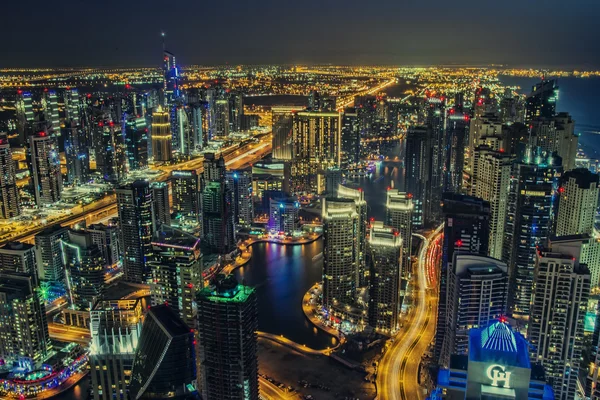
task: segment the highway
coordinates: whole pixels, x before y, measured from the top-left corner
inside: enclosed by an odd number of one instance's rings
[[[434,246],[444,225],[440,225],[436,230],[430,233],[427,237],[414,235],[422,239],[417,265],[417,269],[414,275],[413,293],[416,293],[415,305],[403,323],[404,329],[395,336],[393,342],[387,350],[378,367],[377,382],[378,399],[385,400],[419,400],[425,397],[418,382],[419,366],[423,355],[427,350],[435,334],[435,322],[437,307],[436,290],[429,289],[427,285],[428,265],[428,260],[438,261],[427,256],[434,250]]]

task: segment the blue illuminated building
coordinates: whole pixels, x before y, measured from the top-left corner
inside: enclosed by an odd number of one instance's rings
[[[529,344],[522,335],[515,331],[502,319],[493,322],[489,325],[480,329],[472,329],[469,333],[469,350],[468,355],[452,355],[448,369],[440,369],[438,376],[437,389],[431,394],[430,399],[468,400],[475,399],[497,400],[506,399],[526,400],[531,399],[550,400],[555,398],[551,386],[547,384],[543,367],[538,364],[532,364],[529,357]]]
[[[288,198],[274,198],[270,199],[269,230],[273,233],[282,233],[286,235],[291,235],[299,229],[299,211],[300,207],[297,199],[293,197]]]

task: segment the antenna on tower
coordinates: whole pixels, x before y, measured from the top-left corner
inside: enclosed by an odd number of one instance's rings
[[[163,31],[161,31],[162,42],[163,52],[164,52],[166,48],[165,47],[165,39],[166,33]]]

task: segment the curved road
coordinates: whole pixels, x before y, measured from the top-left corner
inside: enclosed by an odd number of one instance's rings
[[[378,369],[377,382],[378,398],[382,400],[402,400],[406,399],[417,400],[424,397],[418,381],[419,367],[422,356],[433,339],[435,332],[435,312],[437,308],[436,294],[427,289],[427,256],[431,246],[436,241],[431,239],[441,233],[443,225],[440,226],[426,237],[419,235],[415,235],[423,240],[419,254],[414,288],[417,295],[416,306],[406,318],[403,325],[408,328],[397,335],[382,359]]]

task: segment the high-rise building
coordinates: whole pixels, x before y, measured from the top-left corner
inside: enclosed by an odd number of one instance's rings
[[[169,182],[155,182],[151,184],[152,194],[152,199],[154,203],[153,207],[154,211],[154,220],[157,227],[164,224],[169,226],[171,223],[170,199],[169,192]]]
[[[346,108],[342,117],[341,140],[341,148],[342,152],[341,161],[342,165],[350,165],[358,163],[360,160],[361,143],[360,142],[360,132],[358,114],[355,108]]]
[[[141,299],[121,300],[104,300],[96,302],[90,312],[90,331],[92,340],[90,346],[89,360],[93,399],[98,400],[128,399],[128,393],[132,370],[134,356],[140,337],[144,317]]]
[[[49,90],[45,89],[42,95],[42,105],[44,114],[44,118],[46,122],[49,133],[50,132],[55,136],[60,136],[61,132],[60,119],[58,105],[58,98],[57,94],[55,90]]]
[[[454,264],[454,254],[470,254],[484,256],[488,255],[490,204],[486,201],[475,197],[451,193],[445,193],[443,199],[444,231],[443,237],[442,260],[439,288],[438,314],[434,353],[437,360],[448,362],[441,359],[442,354],[448,356],[453,350],[443,346],[448,344],[445,340],[446,336],[451,328],[448,324],[452,310],[452,295],[453,282],[449,279],[455,269]]]
[[[406,158],[405,162],[406,180],[406,192],[412,194],[414,207],[413,216],[413,227],[420,228],[424,226],[426,218],[424,214],[425,212],[424,202],[426,201],[426,187],[429,181],[430,158],[428,140],[428,131],[426,127],[410,127],[406,136]]]
[[[570,400],[576,398],[579,371],[584,344],[584,328],[585,310],[590,292],[590,279],[589,270],[577,258],[562,253],[560,244],[553,243],[552,250],[540,249],[535,255],[535,265],[534,286],[528,331],[528,338],[531,344],[529,349],[531,358],[543,364],[550,384],[553,386],[556,400]]]
[[[489,202],[491,213],[490,217],[489,256],[498,259],[502,259],[504,236],[504,232],[510,183],[512,161],[510,155],[503,151],[493,149],[489,146],[483,145],[475,148],[474,152],[472,177],[471,194]]]
[[[60,161],[58,145],[56,143],[55,139],[45,132],[41,132],[36,135],[30,136],[29,140],[30,148],[31,165],[36,203],[40,207],[60,201],[63,187],[62,182],[62,176],[60,168]]]
[[[397,230],[383,225],[383,222],[373,221],[370,226],[368,245],[367,258],[370,271],[369,298],[369,325],[377,330],[387,333],[394,333],[398,327],[398,318],[401,306],[400,299],[402,240]]]
[[[463,175],[465,159],[465,148],[468,147],[468,131],[470,116],[462,109],[462,103],[455,102],[455,107],[448,109],[447,121],[447,141],[448,139],[447,162],[444,190],[454,192],[461,192],[463,185]]]
[[[119,262],[121,251],[119,237],[119,227],[115,224],[111,224],[107,225],[103,224],[92,224],[86,228],[86,231],[91,234],[92,242],[98,246],[101,252],[103,260],[103,265],[106,267],[112,267]]]
[[[356,202],[351,199],[327,198],[322,200],[322,213],[324,245],[323,250],[324,261],[323,274],[323,305],[330,313],[354,302],[359,281],[358,239],[359,225],[359,216],[356,210]]]
[[[527,123],[538,117],[552,118],[556,112],[556,103],[558,99],[559,89],[555,80],[542,80],[541,82],[534,85],[531,94],[526,98],[525,119]]]
[[[432,398],[442,398],[450,400],[479,399],[530,399],[551,400],[555,399],[552,387],[546,384],[545,369],[527,354],[530,346],[526,339],[502,320],[492,322],[489,326],[470,329],[468,338],[468,355],[452,355],[449,368],[440,369],[437,381],[437,389],[433,391]]]
[[[270,201],[269,224],[268,223],[269,230],[273,233],[282,233],[289,236],[300,229],[299,220],[299,212],[300,206],[298,200],[294,196],[289,198],[271,198]]]
[[[67,182],[72,185],[87,183],[90,179],[89,175],[90,171],[90,158],[89,149],[90,143],[85,129],[81,125],[77,125],[73,120],[65,127],[65,138],[64,142],[65,152],[65,157],[67,165]]]
[[[48,329],[48,323],[44,304],[39,297],[37,288],[32,275],[24,274],[0,272],[0,357],[8,365],[13,365],[13,363],[26,361],[33,368],[50,356],[51,346]]]
[[[65,113],[65,117],[66,125],[69,126],[73,123],[76,125],[79,125],[81,121],[81,107],[79,95],[77,88],[72,88],[65,90],[64,95]]]
[[[414,207],[412,194],[398,191],[400,190],[391,189],[387,191],[386,210],[386,224],[399,232],[402,239],[403,247],[402,255],[401,276],[407,279],[411,271],[410,259],[412,250],[412,239],[413,215]]]
[[[151,136],[153,157],[155,162],[169,162],[172,158],[172,143],[171,126],[169,122],[169,112],[164,110],[159,106],[152,114]]]
[[[232,91],[228,93],[229,109],[229,116],[230,132],[238,132],[242,130],[243,108],[243,100],[242,93],[236,91]]]
[[[195,225],[199,223],[201,216],[201,193],[200,178],[196,170],[177,170],[172,172],[170,181],[171,181],[173,196],[173,209],[175,214],[180,218],[191,221]]]
[[[323,194],[327,196],[336,197],[338,196],[338,187],[343,181],[343,172],[340,168],[336,167],[330,167],[325,172],[325,189]]]
[[[199,353],[201,368],[202,394],[205,399],[235,400],[240,399],[259,400],[258,378],[257,341],[258,317],[257,298],[254,289],[237,283],[234,277],[231,275],[227,277],[220,277],[208,287],[198,293]]]
[[[485,113],[485,100],[482,104],[476,103],[474,115],[470,120],[469,135],[469,144],[467,161],[465,164],[465,171],[469,177],[472,177],[474,166],[474,156],[475,148],[481,145],[481,138],[499,136],[502,131],[502,124],[500,119],[496,113]],[[467,190],[470,190],[471,181],[469,181]]]
[[[203,149],[205,142],[205,136],[206,132],[205,129],[207,105],[203,102],[194,102],[189,104],[188,103],[187,111],[191,134],[191,140],[193,145],[192,152],[199,151]]]
[[[115,184],[125,179],[127,172],[126,146],[121,129],[121,125],[115,124],[111,118],[107,117],[108,121],[99,121],[97,130],[94,133],[93,141],[95,145],[95,150],[96,170],[100,172],[104,180],[109,183]]]
[[[221,137],[225,137],[229,135],[229,131],[230,127],[229,122],[229,101],[225,99],[217,99],[215,102],[215,136]]]
[[[0,218],[5,219],[12,218],[21,215],[21,208],[19,192],[16,182],[16,168],[15,163],[12,157],[12,152],[7,137],[3,135],[0,135]]]
[[[126,119],[124,128],[125,134],[125,139],[126,155],[129,171],[134,171],[144,169],[148,167],[148,130],[145,117],[131,117]]]
[[[197,399],[197,391],[195,385],[197,376],[196,371],[196,358],[194,333],[168,305],[158,305],[150,308],[145,318],[134,359],[128,398],[137,400],[146,399],[160,399],[171,398],[180,400]]]
[[[147,263],[152,251],[151,246],[152,233],[155,225],[154,220],[153,202],[150,184],[146,181],[139,180],[116,190],[120,231],[120,244],[123,251],[123,266],[125,279],[132,282],[143,283],[151,275]]]
[[[35,116],[33,108],[33,98],[31,92],[25,92],[21,90],[18,90],[15,104],[16,114],[16,122],[19,141],[19,144],[25,144],[27,139],[33,132],[33,125],[35,121]]]
[[[152,275],[150,286],[152,305],[168,304],[190,328],[197,327],[197,311],[195,293],[203,287],[203,279],[202,275],[203,267],[202,254],[200,248],[200,240],[194,236],[167,226],[162,226],[162,228],[154,233],[152,244],[153,256],[149,264]]]
[[[62,256],[61,240],[68,240],[68,229],[59,225],[55,225],[45,229],[35,236],[36,259],[38,264],[38,270],[40,279],[51,282],[63,282],[65,277],[65,268]]]
[[[103,258],[100,249],[92,240],[92,235],[84,231],[69,231],[67,239],[61,240],[62,255],[65,266],[67,278],[67,292],[73,307],[84,310],[89,310],[96,301],[102,298],[105,292]]]
[[[195,149],[195,143],[191,126],[186,108],[182,103],[176,107],[175,112],[177,123],[177,129],[174,133],[174,148],[182,155],[189,157]]]
[[[272,155],[273,159],[288,161],[292,160],[293,142],[293,137],[294,116],[298,107],[290,106],[271,107],[272,115],[272,147],[273,151]]]
[[[321,193],[325,190],[324,173],[329,167],[340,167],[341,114],[334,112],[303,112],[297,113],[294,120],[293,135],[294,142],[291,175],[293,193]]]
[[[369,285],[369,279],[370,269],[367,265],[366,261],[367,249],[367,235],[369,222],[367,216],[367,204],[364,191],[359,187],[348,185],[345,186],[338,183],[337,198],[350,199],[355,202],[356,210],[358,217],[358,221],[357,242],[358,246],[357,250],[359,274],[359,286],[363,287]]]
[[[451,354],[467,354],[468,348],[468,337],[470,328],[481,328],[486,326],[494,320],[505,315],[507,310],[508,282],[508,270],[507,265],[493,258],[455,252],[452,267],[447,269],[446,282],[447,287],[445,300],[446,310],[446,319],[443,323],[445,327],[445,337],[439,339],[443,340],[439,363],[445,366],[449,365]]]
[[[32,276],[34,285],[37,287],[39,283],[37,259],[36,258],[35,246],[26,243],[18,242],[8,242],[7,244],[0,248],[0,271],[8,273],[16,272],[19,273],[25,273]]]
[[[180,97],[180,83],[179,70],[176,61],[175,55],[169,51],[163,49],[163,80],[164,78],[163,94],[164,98],[162,103],[166,106],[173,104],[174,101]]]
[[[253,224],[254,214],[252,184],[252,172],[249,170],[235,170],[226,172],[226,184],[227,188],[231,193],[231,203],[233,216],[236,227],[248,227]]]
[[[511,280],[509,287],[509,308],[513,314],[527,318],[529,314],[533,282],[536,246],[544,245],[551,234],[556,204],[555,198],[558,187],[558,179],[562,171],[559,158],[535,156],[535,162],[518,162],[513,165],[511,188],[505,228],[505,248],[503,259],[512,269],[510,272]]]
[[[592,234],[600,189],[600,177],[587,169],[579,168],[564,173],[560,180],[558,214],[557,212],[555,235],[562,236],[587,233]]]
[[[448,145],[446,137],[446,109],[445,98],[429,97],[427,100],[426,125],[429,132],[429,149],[431,156],[430,160],[429,181],[425,188],[426,194],[426,201],[424,204],[426,209],[425,214],[427,223],[433,223],[439,221],[441,216],[440,207],[446,177],[443,171],[447,170],[447,162],[446,158]]]
[[[202,196],[202,220],[203,238],[211,249],[222,254],[228,253],[234,249],[236,241],[235,238],[235,227],[231,203],[231,193],[227,188],[224,180],[219,181],[210,181],[204,184]]]
[[[555,126],[557,142],[556,150],[555,150],[562,159],[562,163],[564,171],[569,171],[575,168],[575,165],[578,148],[578,137],[575,133],[575,122],[568,113],[562,112],[559,113],[553,118]]]
[[[226,176],[226,169],[225,162],[222,153],[219,158],[216,158],[214,153],[204,153],[203,170],[203,179],[205,182],[214,181],[223,181]]]

